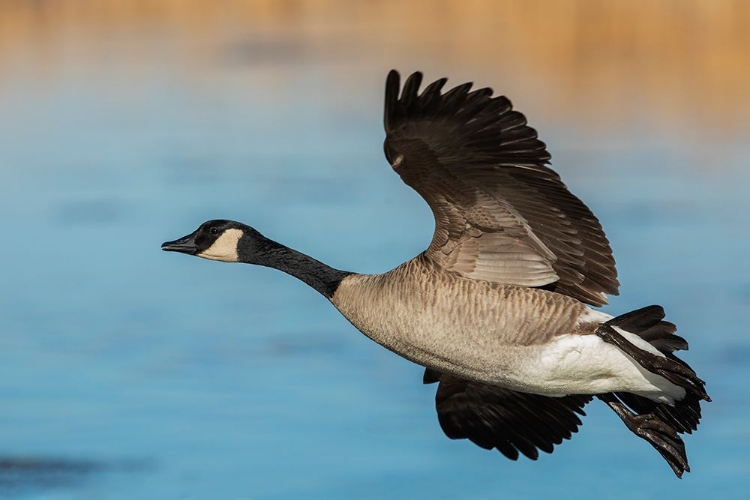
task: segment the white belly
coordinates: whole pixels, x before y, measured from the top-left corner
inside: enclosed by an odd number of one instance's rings
[[[513,370],[500,376],[495,383],[522,391],[552,396],[560,396],[568,394],[598,394],[612,392],[630,392],[662,402],[673,403],[675,399],[682,399],[686,391],[663,378],[644,369],[637,362],[613,345],[605,342],[596,335],[562,335],[547,345],[524,348],[509,348],[516,353],[518,361]],[[635,336],[626,332],[621,332],[632,342],[643,348],[646,343]]]

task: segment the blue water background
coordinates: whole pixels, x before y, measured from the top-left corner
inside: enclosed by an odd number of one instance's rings
[[[444,438],[434,412],[434,386],[421,385],[421,369],[379,347],[357,332],[321,297],[294,279],[272,270],[211,262],[159,251],[160,242],[187,234],[206,219],[232,217],[340,269],[382,273],[420,252],[430,241],[433,222],[425,203],[392,173],[382,154],[381,100],[384,76],[391,66],[417,70],[421,61],[405,57],[318,59],[288,50],[283,57],[238,57],[229,49],[199,63],[152,34],[135,31],[102,47],[81,45],[58,51],[48,73],[39,75],[37,55],[20,49],[1,66],[0,110],[0,497],[33,499],[477,498],[746,498],[750,470],[750,416],[748,316],[750,309],[750,209],[747,128],[706,136],[698,123],[660,129],[630,120],[599,125],[577,116],[550,117],[535,99],[536,92],[555,92],[533,74],[515,74],[482,83],[508,86],[518,107],[526,112],[553,154],[553,165],[601,219],[615,251],[623,287],[606,310],[615,314],[653,303],[662,304],[692,348],[683,356],[706,381],[714,402],[706,405],[700,432],[685,438],[693,472],[679,482],[656,452],[634,436],[600,403],[589,405],[581,432],[538,461],[509,461],[498,454]],[[482,69],[432,59],[429,78]]]

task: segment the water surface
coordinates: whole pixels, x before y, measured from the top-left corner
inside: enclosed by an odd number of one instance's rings
[[[673,498],[743,498],[750,469],[747,314],[750,303],[750,210],[746,114],[736,112],[720,132],[709,109],[699,108],[701,120],[687,121],[690,89],[673,93],[674,110],[658,106],[671,95],[640,69],[632,92],[594,95],[581,113],[570,113],[570,100],[585,101],[586,85],[557,86],[574,78],[559,67],[556,81],[534,64],[539,46],[512,52],[512,37],[497,36],[506,60],[460,59],[460,47],[467,48],[471,25],[460,25],[451,57],[441,60],[442,44],[415,44],[403,37],[384,45],[316,21],[314,8],[296,32],[294,14],[263,24],[231,24],[229,13],[202,24],[200,7],[194,16],[127,15],[118,22],[75,4],[59,22],[21,12],[29,27],[5,38],[0,65],[0,216],[2,279],[0,290],[0,497],[34,499],[125,498],[432,498]],[[606,310],[615,314],[652,303],[662,304],[692,346],[685,357],[707,381],[712,398],[699,433],[685,438],[693,472],[678,482],[656,452],[634,436],[602,405],[592,404],[580,433],[538,461],[509,462],[499,455],[444,438],[434,415],[434,387],[421,385],[421,369],[375,345],[353,329],[323,298],[293,279],[272,270],[220,264],[159,251],[160,242],[186,234],[208,218],[230,218],[247,222],[271,237],[342,269],[382,273],[418,253],[429,243],[433,222],[425,203],[393,174],[382,156],[381,100],[384,77],[390,67],[429,70],[427,77],[475,78],[508,94],[538,129],[566,183],[598,213],[615,250],[623,288]],[[413,40],[430,40],[429,31],[446,20],[424,20]],[[735,109],[748,109],[747,92],[731,94]],[[633,63],[623,55],[622,74]]]

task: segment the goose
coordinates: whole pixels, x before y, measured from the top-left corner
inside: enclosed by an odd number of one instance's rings
[[[421,88],[423,73],[411,73],[402,86],[398,71],[389,72],[385,88],[385,155],[393,170],[426,201],[435,218],[435,232],[425,252],[383,274],[361,274],[339,270],[264,236],[251,226],[228,220],[208,220],[187,236],[163,244],[161,249],[219,261],[247,263],[275,268],[297,278],[323,295],[356,329],[380,345],[425,368],[423,383],[437,383],[436,410],[441,428],[450,439],[466,439],[487,450],[495,449],[514,461],[522,455],[535,460],[578,432],[585,405],[597,398],[616,413],[629,430],[655,448],[679,478],[690,469],[681,435],[696,430],[701,417],[700,401],[710,401],[703,379],[673,353],[689,348],[660,306],[648,306],[616,317],[597,310],[620,291],[611,247],[597,218],[548,165],[551,157],[533,129],[505,96],[493,96],[493,90],[466,83],[444,92],[446,77]]]

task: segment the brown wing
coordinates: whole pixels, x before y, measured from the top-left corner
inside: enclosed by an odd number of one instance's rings
[[[586,395],[574,395],[557,398],[521,393],[493,386],[469,381],[426,369],[424,383],[439,382],[436,398],[436,405],[440,424],[445,434],[452,439],[468,439],[484,449],[497,449],[508,458],[516,460],[521,453],[534,461],[539,457],[538,449],[551,454],[555,445],[561,444],[564,439],[570,439],[582,423],[577,415],[586,415],[582,409],[593,397]]]
[[[400,95],[400,76],[392,70],[387,78],[385,102],[386,156],[396,172],[428,202],[436,221],[436,229],[426,255],[444,268],[475,279],[534,287],[554,284],[554,290],[594,305],[607,304],[606,294],[617,294],[619,284],[610,246],[597,219],[579,199],[570,193],[557,174],[546,166],[551,157],[522,114],[514,110],[505,96],[492,97],[492,89],[484,88],[470,92],[470,82],[441,94],[446,78],[429,85],[419,94],[422,73],[414,73],[406,81]]]

